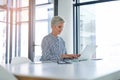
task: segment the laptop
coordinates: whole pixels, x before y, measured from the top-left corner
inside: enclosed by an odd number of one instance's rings
[[[76,62],[77,61],[84,61],[92,59],[92,57],[96,52],[96,45],[88,45],[78,54],[81,54],[81,56],[77,59],[72,60]]]
[[[81,52],[80,54],[82,55],[79,57],[80,60],[85,59],[91,59],[94,53],[95,55],[96,51],[96,45],[87,45]]]

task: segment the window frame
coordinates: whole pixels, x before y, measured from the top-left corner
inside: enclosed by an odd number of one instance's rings
[[[104,0],[92,1],[84,2],[80,3],[80,0],[73,0],[74,4],[73,2],[73,27],[74,25],[73,30],[73,52],[77,54],[80,52],[79,48],[80,50],[80,45],[78,45],[80,42],[79,32],[80,33],[79,29],[80,27],[79,28],[80,24],[80,20],[79,22],[80,18],[81,17],[78,18],[79,15],[80,17],[79,13],[80,15],[80,8],[79,7],[81,6],[94,4],[106,2],[113,1],[118,1],[116,0]]]

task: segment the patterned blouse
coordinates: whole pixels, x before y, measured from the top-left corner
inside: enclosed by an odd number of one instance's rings
[[[63,39],[60,37],[54,37],[51,33],[49,34],[43,38],[41,46],[42,50],[42,55],[40,60],[43,61],[56,61],[61,60],[61,56],[62,54],[66,54],[67,52],[65,47],[65,43]]]

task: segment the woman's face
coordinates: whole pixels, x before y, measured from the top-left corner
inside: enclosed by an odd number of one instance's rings
[[[58,25],[54,27],[54,30],[57,35],[61,33],[63,29],[64,25],[64,23],[59,23]]]

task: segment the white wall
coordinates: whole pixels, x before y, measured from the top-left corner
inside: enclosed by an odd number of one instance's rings
[[[72,52],[73,54],[73,3],[72,5],[73,1],[74,0],[58,0],[58,15],[62,17],[65,21],[65,23],[63,31],[61,35],[63,39],[64,39],[66,44],[67,52],[71,54]]]

